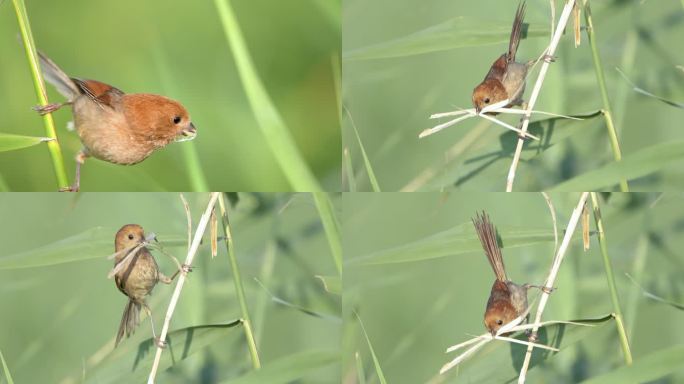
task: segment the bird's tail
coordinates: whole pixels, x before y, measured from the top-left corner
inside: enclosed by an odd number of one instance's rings
[[[115,348],[119,343],[122,338],[123,338],[124,334],[128,337],[134,333],[135,329],[139,323],[139,317],[141,305],[131,300],[129,300],[124,310],[121,320],[115,343]]]
[[[501,250],[498,244],[496,233],[496,229],[490,221],[488,215],[483,211],[481,215],[476,214],[476,218],[472,219],[474,225],[479,238],[488,260],[496,276],[497,280],[504,282],[508,281],[502,256]]]
[[[61,94],[71,101],[79,94],[81,93],[79,89],[73,80],[50,59],[40,51],[37,51],[40,61],[40,65],[46,81],[52,84],[57,90]]]
[[[509,46],[508,57],[509,61],[514,61],[521,37],[522,33],[523,22],[525,14],[526,5],[524,0],[519,5],[515,16],[510,37]]]

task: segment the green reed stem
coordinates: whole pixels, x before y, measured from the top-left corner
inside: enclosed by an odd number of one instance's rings
[[[3,355],[1,351],[0,352],[0,361],[2,364],[4,374],[8,384],[14,384],[14,382],[6,362]]]
[[[37,58],[35,46],[25,5],[24,0],[12,0],[16,14],[22,40],[33,80],[35,90],[39,105],[44,105],[48,104],[47,95],[39,65]],[[65,169],[62,152],[57,137],[53,119],[51,113],[46,113],[43,117],[45,136],[53,140],[46,141],[51,158],[57,182],[59,188],[67,188],[69,185]]]
[[[622,157],[618,138],[615,126],[613,120],[612,113],[607,90],[601,58],[599,54],[591,12],[588,0],[584,0],[584,12],[587,25],[586,29],[591,50],[597,79],[603,103],[603,115],[605,120],[609,138],[615,161],[620,161]],[[623,179],[619,182],[621,192],[629,192],[629,187],[627,181]]]
[[[353,167],[353,165],[349,149],[346,146],[343,150],[343,167],[345,171],[343,176],[346,176],[347,184],[347,192],[356,192],[357,190],[355,177]],[[344,184],[343,186],[343,192],[344,190]]]
[[[215,0],[215,5],[237,67],[238,73],[251,108],[265,140],[292,188],[297,191],[321,191],[322,189],[298,148],[290,132],[267,92],[256,70],[229,0]]]
[[[598,200],[596,192],[592,192],[591,195],[593,210],[595,221],[598,232],[598,237],[608,284],[615,315],[616,324],[625,362],[628,366],[632,364],[632,356],[627,334],[626,328],[625,328],[616,285],[613,273],[612,266],[608,253],[608,247]]]
[[[381,190],[378,182],[372,167],[368,156],[366,152],[360,137],[359,133],[352,116],[349,110],[345,107],[342,108],[346,113],[348,117],[356,137],[364,162],[366,170],[373,192],[381,192]]]
[[[252,363],[254,369],[260,369],[261,365],[255,340],[244,291],[236,256],[235,253],[232,232],[230,227],[227,209],[224,200],[223,194],[220,195],[219,202],[224,232],[226,245],[233,275],[238,301],[241,309],[244,328]]]
[[[325,231],[338,274],[341,276],[342,272],[342,248],[339,223],[335,215],[334,208],[328,194],[324,192],[314,192],[313,195],[314,200]]]

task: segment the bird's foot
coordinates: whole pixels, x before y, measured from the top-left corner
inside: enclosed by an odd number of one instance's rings
[[[33,109],[41,115],[45,115],[45,114],[53,112],[61,108],[64,104],[65,103],[53,103],[42,106],[34,106]]]
[[[518,137],[521,139],[526,140],[530,140],[531,138],[531,136],[527,133],[518,132]]]
[[[71,185],[71,186],[59,188],[59,192],[79,192],[80,187],[77,185]]]
[[[542,56],[542,60],[548,63],[550,63],[555,62],[557,57],[552,55],[544,54],[546,55]]]
[[[163,349],[165,349],[166,348],[168,344],[166,341],[162,340],[159,338],[155,337],[154,339],[155,341],[155,345],[160,348]]]
[[[533,288],[537,288],[541,290],[543,292],[547,294],[551,294],[557,288],[544,286],[528,284],[524,284],[524,288],[528,289]]]

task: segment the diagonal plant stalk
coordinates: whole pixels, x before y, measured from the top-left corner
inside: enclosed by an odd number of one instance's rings
[[[615,316],[616,324],[625,362],[627,365],[631,365],[633,360],[626,330],[624,324],[624,318],[621,309],[616,285],[612,269],[612,265],[608,254],[608,250],[604,228],[597,195],[595,192],[591,192],[591,197],[595,221],[598,232],[598,237],[608,284],[613,305],[613,309]]]
[[[270,297],[266,291],[258,296],[255,304],[255,308],[253,311],[255,319],[253,326],[254,339],[255,339],[258,351],[259,344],[263,342],[263,331],[268,302],[270,302]],[[258,280],[266,283],[271,280],[275,266],[275,263],[277,251],[276,239],[270,239],[266,244],[260,268]]]
[[[48,104],[47,95],[45,88],[44,83],[37,58],[35,46],[25,5],[24,0],[12,0],[15,10],[23,44],[28,61],[39,105],[44,105]],[[69,187],[60,145],[58,141],[53,119],[51,113],[46,113],[43,118],[45,133],[46,137],[52,139],[47,142],[48,149],[51,157],[55,175],[59,188],[65,188]]]
[[[523,120],[521,128],[523,135],[519,137],[514,155],[507,178],[506,192],[512,192],[513,184],[515,177],[517,168],[525,141],[524,135],[527,131],[532,110],[536,103],[547,72],[550,65],[550,60],[544,60],[528,103]],[[575,0],[569,0],[565,4],[554,33],[545,54],[549,56],[553,56],[574,7]]]
[[[343,181],[342,184],[343,191],[345,191],[345,182],[344,184],[345,176],[347,181],[346,185],[347,187],[346,192],[357,192],[355,176],[354,172],[353,165],[348,147],[343,148],[343,165],[342,165],[344,172],[342,176]],[[0,184],[1,189],[2,184]]]
[[[352,116],[349,110],[346,106],[341,107],[343,108],[349,118],[349,120],[355,134],[364,162],[366,170],[373,192],[382,192],[378,182],[372,167],[370,161],[360,137],[359,133]]]
[[[550,296],[550,291],[553,287],[554,283],[562,261],[569,246],[571,240],[580,218],[589,195],[589,192],[583,192],[580,197],[579,201],[571,216],[566,229],[565,234],[554,258],[553,263],[548,276],[544,285],[547,289],[542,291],[540,300],[534,322],[534,326],[530,338],[531,340],[536,339],[538,328],[537,324],[541,323],[541,319],[547,302]],[[519,374],[518,383],[521,384],[525,382],[528,368],[531,361],[532,353],[534,347],[529,345]]]
[[[153,384],[159,367],[163,350],[162,346],[165,340],[169,330],[170,322],[174,312],[187,276],[187,273],[181,273],[177,279],[177,283],[168,306],[162,330],[159,337],[159,341],[150,373],[148,377],[148,384]],[[194,259],[205,231],[215,205],[220,196],[220,192],[212,192],[211,197],[206,209],[199,222],[192,243],[190,247],[184,264],[190,266]]]
[[[373,360],[374,365],[377,377],[381,384],[387,384],[383,371],[378,358],[372,345],[370,338],[360,317],[358,313],[355,310],[354,313],[358,321],[366,341]]]
[[[240,28],[229,0],[215,0],[214,2],[227,40],[235,61],[240,79],[257,123],[272,153],[278,162],[292,189],[299,191],[322,191],[321,187],[299,150],[293,137],[267,92],[253,62]]]
[[[260,369],[261,365],[250,318],[240,272],[234,248],[234,243],[227,210],[222,194],[219,199],[219,203],[224,231],[226,245],[233,275],[233,279],[235,284],[236,292],[242,314],[243,325],[245,330],[246,337],[252,363],[254,369]]]
[[[593,22],[590,8],[588,0],[583,0],[585,20],[587,24],[586,29],[590,46],[591,46],[592,54],[597,80],[601,94],[603,105],[603,113],[615,161],[619,162],[622,158],[620,146],[612,116],[613,116],[608,96],[607,88],[605,80],[603,68],[598,50]],[[629,187],[627,181],[623,179],[619,182],[621,192],[629,192]]]
[[[626,275],[636,281],[642,281],[646,268],[649,252],[649,238],[645,235],[641,235],[638,239],[634,251],[633,261],[630,274]],[[641,293],[637,285],[633,285],[630,291],[627,305],[626,306],[625,315],[627,334],[628,340],[633,337],[636,320],[637,315],[641,298]]]
[[[334,208],[329,196],[326,192],[313,192],[312,194],[322,223],[325,231],[338,274],[338,275],[342,276],[342,247],[340,233],[340,226],[334,211]]]
[[[6,362],[3,355],[1,351],[0,352],[0,361],[2,364],[4,373],[8,384],[14,384],[14,382]]]

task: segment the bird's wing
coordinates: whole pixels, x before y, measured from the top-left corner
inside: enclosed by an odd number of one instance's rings
[[[99,105],[105,107],[116,108],[121,98],[125,93],[119,89],[108,84],[93,80],[83,80],[75,78],[71,78],[79,89],[81,93],[87,96]]]
[[[493,63],[490,69],[485,78],[485,81],[490,79],[494,79],[500,81],[498,82],[503,82],[504,77],[507,71],[509,63],[507,59],[507,54],[503,54]]]

